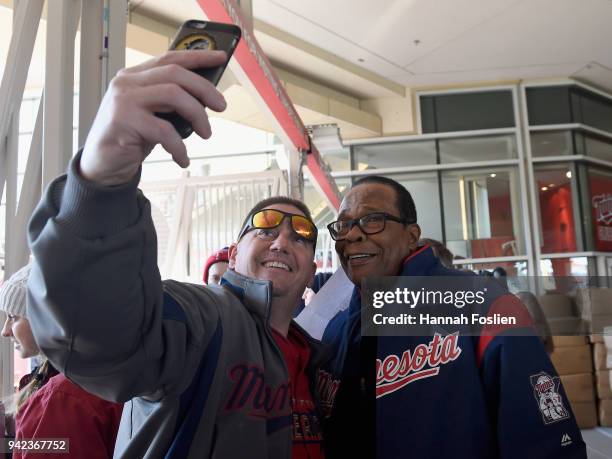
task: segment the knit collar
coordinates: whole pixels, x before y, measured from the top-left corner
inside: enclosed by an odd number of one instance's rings
[[[439,260],[434,254],[433,250],[430,245],[426,245],[419,248],[404,259],[401,271],[401,276],[423,276],[428,274],[432,268],[439,264]]]
[[[267,321],[269,319],[272,295],[272,285],[271,281],[259,280],[247,277],[237,273],[233,269],[228,269],[224,274],[221,280],[221,285],[227,287],[240,299],[247,309],[254,314],[259,315]]]

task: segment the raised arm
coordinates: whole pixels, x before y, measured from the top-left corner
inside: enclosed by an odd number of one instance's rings
[[[29,283],[29,316],[35,337],[43,353],[67,376],[90,391],[110,400],[125,401],[133,396],[172,391],[186,359],[190,358],[186,351],[193,322],[197,322],[202,333],[202,313],[182,310],[180,315],[166,309],[178,306],[164,296],[156,261],[157,243],[148,202],[137,189],[141,163],[159,142],[181,167],[189,165],[184,144],[170,123],[155,116],[157,112],[176,111],[193,124],[195,132],[206,139],[212,133],[203,105],[217,111],[225,109],[224,97],[208,82],[187,69],[219,65],[225,58],[225,54],[205,51],[185,52],[171,52],[133,68],[121,71],[112,82],[103,100],[83,150],[71,163],[68,174],[57,179],[49,186],[30,223],[29,238],[35,261]]]

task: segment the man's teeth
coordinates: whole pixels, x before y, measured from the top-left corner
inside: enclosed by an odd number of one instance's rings
[[[349,256],[349,260],[351,260],[355,259],[371,257],[373,255],[367,254],[357,254],[355,255],[351,255]]]
[[[276,261],[272,261],[270,262],[266,262],[265,265],[266,267],[271,268],[280,268],[285,270],[290,271],[290,270],[289,266],[281,262]]]

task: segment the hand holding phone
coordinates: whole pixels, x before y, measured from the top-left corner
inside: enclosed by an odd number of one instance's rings
[[[207,68],[199,68],[192,71],[211,82],[214,86],[218,83],[241,37],[241,29],[235,25],[196,20],[189,20],[182,25],[169,48],[171,50],[220,50],[226,52],[227,60],[223,65]],[[158,113],[157,116],[170,122],[182,138],[188,137],[193,131],[191,124],[177,113]]]
[[[218,82],[236,45],[240,32],[235,26],[222,25],[223,29],[231,27],[233,33],[217,35],[213,26],[198,31],[207,30],[204,38],[185,33],[178,33],[175,43],[195,51],[191,52],[171,51],[136,66],[119,71],[110,83],[88,135],[79,164],[79,174],[87,180],[105,186],[121,185],[133,179],[143,162],[155,145],[161,144],[179,166],[186,167],[190,164],[186,147],[182,140],[195,130],[203,139],[211,136],[211,128],[204,106],[215,111],[223,111],[226,105],[223,95],[212,85],[201,78],[209,78],[214,85]],[[199,51],[207,43],[213,43],[207,36],[215,39],[214,46],[226,53]]]

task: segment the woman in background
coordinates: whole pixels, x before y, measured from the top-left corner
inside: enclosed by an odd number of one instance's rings
[[[15,440],[46,439],[67,439],[69,452],[45,453],[34,451],[30,453],[13,450],[13,459],[26,458],[38,459],[49,458],[112,458],[116,436],[123,405],[105,401],[89,393],[70,381],[55,369],[43,355],[41,364],[21,379],[18,392],[4,402],[6,415],[15,418]],[[8,315],[0,334],[14,341],[15,349],[23,359],[39,356],[40,351],[34,337],[27,317],[26,306],[26,286],[30,268],[29,264],[16,273],[0,287],[0,309]]]

